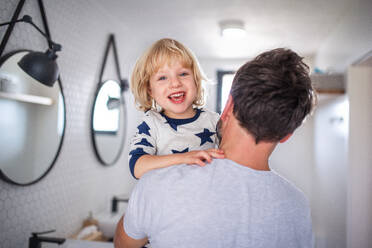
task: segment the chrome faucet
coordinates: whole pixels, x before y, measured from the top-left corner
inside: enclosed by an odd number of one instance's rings
[[[32,235],[29,239],[29,248],[41,248],[41,244],[42,242],[49,243],[55,243],[59,244],[59,245],[64,243],[66,239],[62,238],[48,237],[42,237],[38,235],[41,235],[50,233],[55,232],[55,230],[51,230],[49,231],[41,232],[35,233],[37,232],[32,233]]]

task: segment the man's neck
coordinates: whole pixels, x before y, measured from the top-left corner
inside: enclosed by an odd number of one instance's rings
[[[271,142],[266,142],[262,141],[256,144],[254,137],[246,130],[239,125],[237,120],[235,118],[230,120],[226,129],[226,132],[224,132],[220,147],[225,153],[225,158],[229,159],[244,166],[246,166],[256,170],[270,170],[268,162],[269,158],[271,154],[275,148],[277,143]]]
[[[232,146],[225,150],[225,157],[241,165],[248,167],[252,169],[257,170],[269,171],[270,169],[268,162],[268,159],[270,155],[272,150],[271,145],[260,143],[254,146],[249,146],[241,144],[239,141],[235,146]]]

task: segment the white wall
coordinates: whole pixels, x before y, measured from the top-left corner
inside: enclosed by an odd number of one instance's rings
[[[349,182],[348,197],[348,210],[347,241],[348,247],[357,248],[372,247],[372,110],[372,66],[365,67],[363,66],[355,66],[348,69],[348,86],[347,88],[350,101],[350,128],[349,151],[349,163],[348,178]]]
[[[345,13],[339,21],[337,26],[331,30],[328,37],[319,49],[316,56],[315,62],[315,66],[323,70],[326,70],[340,72],[345,72],[349,65],[350,65],[368,52],[372,50],[372,1],[368,0],[356,0],[350,2],[350,6],[345,11]]]
[[[337,27],[330,31],[330,34],[319,49],[315,59],[315,66],[325,71],[348,72],[347,89],[347,93],[349,97],[350,111],[350,118],[348,153],[349,158],[348,163],[347,179],[348,183],[347,190],[347,247],[372,247],[372,191],[371,193],[372,185],[371,181],[372,175],[371,166],[372,143],[371,145],[372,135],[371,101],[372,91],[371,87],[372,83],[371,69],[356,67],[352,67],[348,69],[353,63],[364,57],[372,51],[372,1],[368,0],[359,0],[350,2],[349,8],[345,10],[345,15],[340,19]],[[330,208],[336,208],[332,204]]]
[[[289,140],[284,143],[280,143],[274,151],[270,159],[269,163],[272,169],[276,171],[281,175],[293,183],[304,192],[311,205],[312,180],[312,176],[314,165],[314,147],[313,143],[314,127],[314,122],[313,118],[309,118],[306,122],[294,132],[293,136]]]
[[[319,101],[314,117],[315,121],[314,126],[314,161],[312,183],[312,211],[314,231],[315,235],[317,248],[336,247],[341,248],[346,246],[346,225],[347,179],[347,156],[348,126],[348,98],[344,95],[321,95]]]

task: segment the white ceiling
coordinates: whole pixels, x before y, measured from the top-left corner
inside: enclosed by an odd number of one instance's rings
[[[264,50],[277,47],[287,47],[293,49],[304,56],[311,56],[315,54],[322,43],[343,17],[353,3],[352,0],[283,0],[279,1],[271,0],[177,0],[159,0],[155,1],[145,0],[127,0],[125,1],[117,1],[106,11],[117,11],[116,15],[121,16],[126,26],[122,28],[132,34],[140,45],[147,46],[159,38],[168,37],[175,38],[188,46],[196,53],[199,58],[244,58],[251,57]],[[221,37],[218,22],[227,19],[238,19],[244,21],[248,36],[239,41],[226,41]]]

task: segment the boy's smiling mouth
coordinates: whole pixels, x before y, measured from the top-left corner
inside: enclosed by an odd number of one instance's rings
[[[185,97],[186,93],[182,91],[183,92],[177,92],[173,93],[167,97],[171,100],[171,102],[178,104],[178,103],[182,103],[185,99]]]

